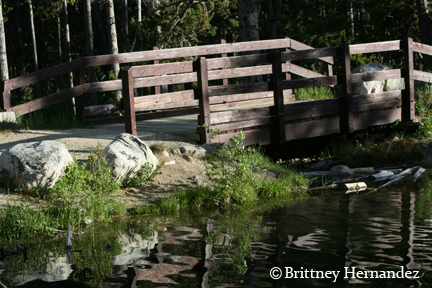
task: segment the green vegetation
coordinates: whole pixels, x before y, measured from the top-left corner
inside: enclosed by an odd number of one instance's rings
[[[296,100],[318,100],[329,99],[337,97],[331,87],[327,86],[321,86],[319,87],[314,87],[308,88],[296,89],[293,91]]]
[[[273,164],[271,159],[264,156],[259,148],[247,147],[243,147],[244,134],[241,132],[232,139],[232,146],[226,146],[218,151],[213,159],[210,159],[206,169],[206,173],[209,179],[209,186],[196,186],[181,190],[173,196],[162,200],[161,207],[162,211],[176,211],[183,208],[194,208],[198,209],[207,208],[221,209],[257,200],[261,198],[274,197],[284,197],[293,198],[302,197],[306,195],[305,193],[294,193],[293,191],[299,187],[305,187],[308,183],[306,179],[295,172],[296,171],[287,170],[277,164]],[[274,171],[278,173],[277,179],[269,179],[266,176],[266,171]]]

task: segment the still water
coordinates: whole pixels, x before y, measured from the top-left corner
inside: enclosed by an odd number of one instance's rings
[[[64,237],[35,243],[23,243],[27,248],[25,253],[9,256],[3,256],[0,262],[0,282],[7,287],[244,287],[432,287],[432,201],[429,194],[417,192],[412,188],[405,187],[398,190],[380,190],[374,193],[346,195],[341,191],[320,192],[299,203],[289,205],[282,202],[255,205],[230,213],[220,214],[194,213],[135,218],[85,232],[83,236],[74,236],[73,249],[78,251],[66,254]],[[8,250],[17,250],[18,243],[7,245]]]

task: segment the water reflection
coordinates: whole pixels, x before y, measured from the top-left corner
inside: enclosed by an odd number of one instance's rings
[[[412,192],[408,188],[403,191],[380,191],[375,193],[344,195],[338,191],[315,196],[297,205],[285,205],[281,202],[262,204],[223,214],[200,213],[153,217],[145,217],[86,232],[85,236],[75,237],[74,247],[83,251],[74,254],[73,264],[67,262],[63,239],[27,244],[28,248],[27,262],[22,255],[3,257],[0,262],[0,279],[8,287],[28,284],[24,287],[38,287],[43,280],[46,287],[60,281],[74,285],[86,285],[96,287],[189,287],[298,287],[321,286],[332,287],[361,285],[365,287],[428,287],[432,282],[432,223],[431,219],[432,201],[429,193]],[[346,269],[354,269],[358,271],[400,271],[420,270],[419,279],[384,279],[344,278]],[[271,279],[269,274],[271,267],[280,267],[284,273],[287,268],[291,271],[340,271],[337,278],[298,277]]]

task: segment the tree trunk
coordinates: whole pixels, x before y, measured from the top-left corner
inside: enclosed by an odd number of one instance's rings
[[[2,0],[0,0],[0,81],[8,80],[9,78],[6,47],[6,41],[4,25],[2,10]]]
[[[86,38],[87,55],[90,56],[94,56],[93,32],[92,26],[91,5],[91,0],[86,0],[84,3],[85,16]],[[92,82],[96,82],[95,75],[94,67],[90,67],[88,68],[89,74],[89,81]],[[97,94],[93,92],[90,96],[90,101],[91,105],[97,105]]]
[[[20,1],[19,0],[15,0],[14,3],[14,19],[16,38],[16,52],[17,56],[16,69],[16,76],[21,76],[23,73],[23,55],[22,34],[21,13],[20,5]]]
[[[280,39],[281,38],[280,23],[282,19],[282,0],[275,0],[273,3],[273,12],[275,31],[275,35],[276,39]]]
[[[123,40],[124,40],[127,47],[128,52],[129,50],[129,40],[128,35],[129,37],[128,20],[128,5],[127,0],[122,0],[122,9],[121,13],[122,27],[122,34]]]
[[[416,0],[416,5],[418,10],[419,18],[419,25],[421,37],[421,42],[424,44],[431,45],[431,18],[429,14],[428,4],[428,0]],[[427,55],[424,55],[423,59],[424,69],[425,71],[429,71],[432,67],[432,57]]]
[[[31,0],[28,0],[29,5],[30,19],[31,32],[33,48],[34,71],[38,71],[38,58],[36,41],[36,37],[34,24],[34,20],[33,9]],[[36,98],[40,98],[40,87],[39,82],[37,82],[35,83],[36,89]]]
[[[59,13],[56,17],[57,22],[58,34],[58,63],[61,64],[62,62],[62,43],[61,38],[62,40],[61,31],[61,26],[60,15]],[[61,75],[59,78],[59,91],[64,91],[63,78]],[[60,107],[61,111],[61,115],[64,115],[65,105],[64,106],[65,101],[62,101]]]
[[[138,23],[142,21],[142,0],[137,0],[137,21]]]
[[[117,35],[115,19],[115,15],[114,6],[113,0],[108,0],[107,12],[108,16],[109,38],[109,43],[110,53],[113,54],[118,54],[119,52],[118,50]],[[113,65],[113,72],[116,79],[118,78],[120,71],[120,67],[118,63]],[[116,98],[119,102],[122,98],[121,91],[116,91]]]
[[[240,39],[242,42],[251,41],[255,41],[259,40],[259,25],[258,21],[259,5],[260,0],[238,0],[239,18],[239,29]],[[246,83],[262,82],[262,76],[252,76],[246,77],[242,80]],[[255,54],[259,54],[259,51],[250,51],[252,52],[242,53],[245,55]]]
[[[98,47],[99,54],[109,54],[109,51],[107,42],[103,28],[102,22],[101,20],[99,8],[97,3],[93,1],[92,4],[92,13],[93,21],[95,25],[95,35],[98,43],[97,47]]]
[[[70,33],[68,15],[68,9],[67,0],[64,0],[63,4],[64,8],[64,14],[65,34],[65,53],[67,58],[67,62],[69,62],[73,59],[71,58],[70,41]],[[73,82],[73,72],[72,72],[68,74],[68,83],[70,88],[74,87]],[[72,110],[74,115],[76,114],[75,105],[75,98],[70,99],[71,110]]]

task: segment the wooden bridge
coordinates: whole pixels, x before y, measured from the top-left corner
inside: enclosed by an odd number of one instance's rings
[[[315,49],[292,39],[284,39],[201,46],[88,57],[82,58],[34,73],[18,77],[1,83],[2,94],[0,105],[3,110],[14,111],[19,116],[72,98],[76,98],[76,109],[78,117],[94,124],[124,121],[127,133],[136,134],[136,120],[141,120],[195,113],[199,114],[197,124],[197,132],[202,143],[213,142],[226,142],[240,131],[244,131],[246,138],[245,144],[259,143],[263,144],[280,143],[296,139],[332,134],[349,133],[372,126],[391,123],[397,120],[412,122],[415,114],[414,80],[432,83],[432,74],[414,70],[414,52],[432,55],[432,47],[414,42],[411,38],[393,41],[322,48]],[[11,106],[9,91],[74,71],[76,86],[20,105]],[[402,50],[404,58],[404,68],[380,72],[351,74],[350,55],[381,52]],[[122,67],[120,80],[85,83],[84,71],[86,67],[151,60],[152,64]],[[362,95],[352,95],[352,83],[402,78],[406,81],[404,90]],[[342,97],[333,99],[293,102],[292,89],[341,85]],[[123,90],[123,107],[111,104],[86,107],[87,93],[113,91]],[[181,84],[185,90],[161,94],[156,87],[154,95],[138,96],[139,88]],[[291,61],[317,59],[325,64],[327,75],[323,75],[294,64]],[[257,76],[263,77],[263,82],[229,85],[229,78]],[[198,57],[196,61],[173,62],[158,64],[159,60],[203,55],[223,56],[215,58]],[[212,140],[203,125],[219,130],[219,135]],[[124,116],[96,119],[88,117],[119,113],[124,110]],[[340,65],[339,74],[333,75],[333,57],[338,57]],[[261,54],[235,56],[237,52],[261,50]],[[291,74],[298,75],[304,79],[291,79]]]

